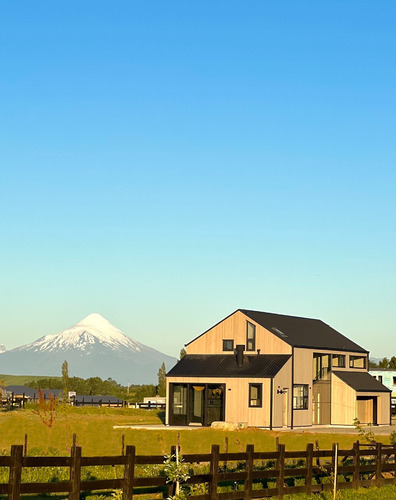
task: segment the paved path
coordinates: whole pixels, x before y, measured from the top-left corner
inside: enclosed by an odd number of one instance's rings
[[[358,435],[359,431],[354,427],[349,427],[311,426],[313,427],[301,428],[294,428],[292,431],[290,428],[280,429],[275,429],[274,432],[289,432],[313,434],[320,433],[347,434],[354,434]],[[113,426],[113,429],[129,429],[152,430],[167,430],[171,431],[178,430],[194,430],[204,428],[201,426],[166,426],[162,424],[157,425],[123,425]],[[396,419],[393,419],[391,426],[370,426],[372,427],[363,426],[363,428],[367,433],[372,431],[375,435],[389,435],[393,432],[396,432]],[[268,430],[267,428],[262,430]]]

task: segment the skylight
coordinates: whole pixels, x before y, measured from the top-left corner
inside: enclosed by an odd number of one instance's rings
[[[271,330],[283,337],[287,337],[287,334],[286,334],[277,328],[275,327],[270,328],[273,329]]]

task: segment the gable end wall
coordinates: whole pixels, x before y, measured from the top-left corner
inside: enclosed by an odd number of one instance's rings
[[[187,354],[226,354],[222,349],[223,345],[222,341],[225,339],[234,339],[234,347],[239,344],[246,345],[246,326],[248,321],[256,326],[256,350],[260,349],[262,354],[292,354],[292,347],[272,333],[246,316],[241,311],[237,311],[228,317],[186,346],[186,350]]]

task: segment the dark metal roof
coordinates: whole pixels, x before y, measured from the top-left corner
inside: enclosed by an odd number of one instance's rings
[[[240,309],[243,314],[268,330],[276,336],[291,346],[344,351],[350,351],[368,353],[366,350],[320,320],[255,311]]]
[[[121,403],[124,401],[114,396],[106,395],[77,395],[70,398],[74,401],[78,403],[82,403],[84,400],[84,403],[95,403],[97,404],[101,402],[104,404],[114,404]]]
[[[38,399],[39,395],[39,390],[37,389],[29,388],[28,386],[18,385],[9,385],[3,388],[6,391],[12,393],[16,396],[20,396],[25,395],[25,397],[29,397]],[[56,398],[62,396],[63,391],[55,389],[45,390],[41,390],[43,397],[48,398],[51,393]]]
[[[255,355],[244,355],[242,366],[238,367],[235,356],[231,354],[208,354],[206,355],[185,355],[167,374],[167,376],[178,377],[215,377],[230,378],[239,377],[262,378],[271,378],[275,376],[292,355],[269,355],[265,354]]]
[[[376,379],[367,372],[361,372],[339,371],[333,371],[334,374],[349,386],[358,392],[392,392]]]

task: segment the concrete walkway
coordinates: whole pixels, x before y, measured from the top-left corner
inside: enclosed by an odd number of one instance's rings
[[[295,428],[292,430],[289,428],[277,428],[272,432],[288,432],[312,434],[323,433],[359,435],[359,431],[354,427],[348,426],[349,427],[329,426],[311,426],[313,427]],[[180,430],[196,430],[210,427],[194,426],[166,426],[162,424],[156,425],[117,425],[113,426],[113,429],[155,430],[167,430],[171,431]],[[391,433],[396,431],[396,419],[393,419],[391,426],[362,426],[366,433],[372,432],[376,435],[390,435]],[[260,428],[263,430],[269,431],[269,429]]]

